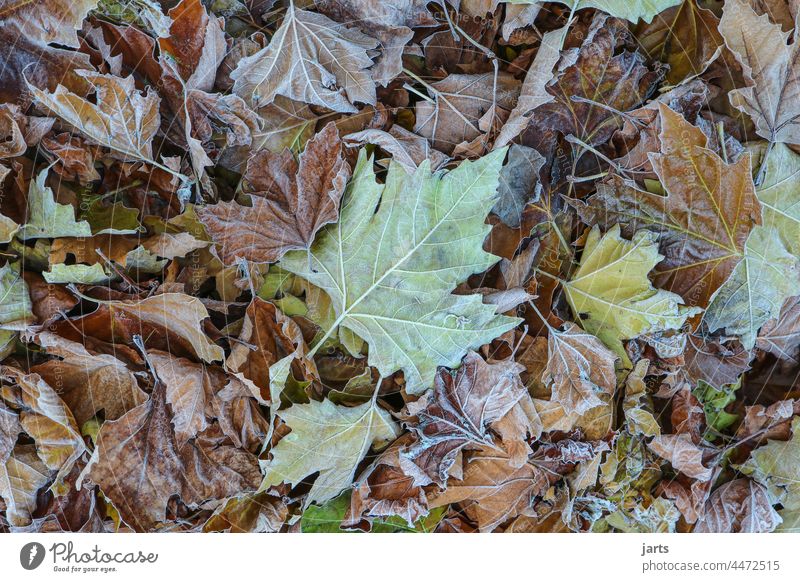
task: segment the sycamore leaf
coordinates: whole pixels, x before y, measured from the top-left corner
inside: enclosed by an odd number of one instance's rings
[[[748,86],[733,90],[728,94],[732,104],[752,118],[758,134],[771,142],[800,144],[800,69],[797,64],[800,54],[796,27],[794,35],[783,32],[780,25],[771,22],[768,14],[758,15],[748,0],[726,0],[719,29],[725,39],[727,45],[741,63]],[[787,45],[791,37],[793,42]]]
[[[741,468],[743,472],[749,475],[767,488],[772,496],[779,501],[785,510],[800,510],[800,465],[797,461],[800,450],[800,418],[795,417],[792,423],[792,438],[787,441],[770,440],[768,444],[760,447],[753,451],[750,458]]]
[[[659,234],[659,250],[665,257],[656,267],[655,285],[681,295],[688,305],[706,307],[711,297],[728,278],[743,255],[746,240],[753,227],[760,222],[759,206],[751,174],[749,156],[743,156],[734,164],[727,164],[707,146],[707,138],[702,132],[668,107],[660,104],[661,134],[661,152],[649,155],[655,171],[667,192],[666,196],[650,193],[617,176],[599,184],[597,193],[585,204],[578,202],[576,206],[583,221],[591,225],[598,224],[606,228],[620,223],[624,235],[630,237],[639,229],[647,229]]]
[[[621,238],[619,226],[615,225],[611,230],[601,237],[599,227],[594,227],[587,237],[580,264],[571,280],[564,284],[567,299],[576,317],[587,331],[595,335],[626,362],[627,358],[620,340],[636,338],[644,333],[680,328],[689,317],[699,312],[696,308],[684,307],[682,298],[674,293],[654,288],[648,278],[648,273],[663,258],[658,253],[656,237],[648,231],[637,231],[631,242]]]
[[[679,3],[683,0],[556,0],[559,2],[577,10],[588,8],[595,8],[618,18],[623,18],[635,23],[639,20],[650,22],[655,15]],[[512,3],[531,3],[533,0],[505,0]]]
[[[149,400],[131,410],[117,420],[105,422],[100,430],[92,457],[81,475],[80,480],[88,479],[99,486],[103,493],[114,505],[125,522],[138,531],[148,530],[165,520],[167,503],[172,495],[179,495],[185,504],[196,506],[208,500],[224,499],[244,490],[257,488],[260,474],[255,456],[242,449],[233,446],[223,438],[216,424],[187,443],[178,443],[172,422],[173,418],[166,400],[164,384],[158,380]]]
[[[356,102],[376,104],[375,84],[368,69],[374,64],[368,52],[378,47],[378,41],[354,29],[336,22],[321,14],[298,9],[290,3],[282,24],[266,47],[251,56],[241,59],[232,74],[235,93],[258,107],[269,105],[279,94],[294,100],[329,108],[339,112],[357,113]]]
[[[328,329],[328,338],[340,325],[368,342],[369,360],[385,377],[402,368],[408,393],[418,394],[429,388],[438,366],[456,367],[467,350],[477,348],[518,324],[516,319],[495,315],[493,305],[484,305],[478,295],[456,296],[449,291],[471,274],[485,270],[499,259],[480,248],[489,228],[483,221],[495,202],[498,177],[505,150],[499,150],[474,162],[464,162],[449,174],[431,174],[426,161],[412,176],[399,164],[391,162],[385,184],[376,183],[371,161],[363,150],[344,199],[339,224],[323,227],[309,253],[295,251],[287,254],[281,263],[283,268],[298,275],[324,290],[331,299],[337,318]]]
[[[306,499],[306,505],[313,503],[323,503],[335,497],[352,483],[357,465],[372,447],[381,448],[399,435],[398,429],[388,413],[379,408],[373,401],[351,408],[335,405],[329,400],[317,401],[313,400],[306,404],[296,404],[277,413],[291,430],[271,451],[272,459],[263,463],[264,477],[261,490],[285,482],[294,485],[316,472],[320,472]]]
[[[756,346],[760,349],[771,353],[780,359],[789,361],[795,364],[800,363],[800,296],[795,296],[785,302],[777,319],[768,321],[762,328],[756,341]]]
[[[141,160],[152,164],[152,140],[160,125],[159,106],[160,100],[156,93],[148,89],[144,94],[137,92],[133,76],[122,78],[112,75],[106,75],[87,70],[79,70],[78,74],[91,84],[96,94],[96,104],[60,85],[51,94],[28,83],[28,88],[43,107],[97,144],[106,147],[124,160]]]
[[[698,5],[697,0],[687,0],[658,14],[652,22],[637,27],[636,35],[643,49],[653,58],[668,64],[667,80],[676,86],[686,79],[702,74],[713,60],[718,57],[724,42],[718,30],[719,20],[712,11]]]
[[[34,366],[32,370],[41,376],[46,382],[58,387],[58,392],[80,425],[102,410],[107,419],[114,420],[146,400],[146,395],[139,387],[136,378],[123,362],[108,354],[92,354],[80,343],[67,340],[45,330],[35,336],[35,342],[46,350],[48,354],[59,358]]]
[[[0,325],[6,325],[20,322],[33,321],[32,304],[28,287],[19,270],[19,266],[11,263],[7,263],[0,268]]]
[[[38,43],[46,45],[51,43],[65,45],[71,47],[78,47],[80,43],[76,31],[81,29],[82,23],[88,13],[97,6],[99,0],[38,0],[34,2],[27,0],[4,0],[0,6],[0,17],[2,21],[1,27],[12,27],[17,29],[21,35]]]
[[[233,265],[240,257],[255,263],[275,262],[289,250],[308,249],[322,225],[337,221],[339,202],[350,174],[350,168],[343,158],[342,145],[335,124],[330,123],[310,141],[297,162],[287,149],[279,155],[264,149],[248,161],[244,179],[247,185],[244,191],[250,195],[251,207],[228,201],[195,209],[198,217],[217,246],[220,257],[226,265]]]
[[[752,479],[740,478],[724,484],[714,491],[705,505],[702,516],[693,530],[694,533],[764,533],[773,531],[781,522],[781,518],[773,507],[766,488]]]
[[[650,449],[660,457],[670,462],[675,470],[700,481],[708,481],[714,475],[714,469],[707,467],[703,464],[705,450],[694,443],[689,434],[663,434],[655,436],[648,445]]]
[[[419,400],[408,405],[408,412],[419,420],[410,426],[418,436],[418,442],[400,453],[400,465],[407,474],[414,477],[415,485],[427,485],[434,482],[442,487],[446,486],[448,474],[456,459],[457,454],[466,447],[477,448],[494,446],[486,427],[504,417],[518,401],[527,393],[519,377],[522,366],[512,361],[505,361],[489,364],[474,352],[469,352],[454,376],[443,368],[437,376],[433,391],[427,393]]]
[[[78,264],[70,265],[58,263],[51,266],[50,271],[43,271],[42,275],[47,282],[51,284],[58,283],[72,283],[90,285],[94,285],[104,283],[109,281],[111,277],[106,273],[102,265],[98,263],[91,265]]]
[[[573,413],[581,414],[604,403],[597,396],[602,393],[613,394],[616,385],[615,364],[617,357],[594,336],[581,330],[576,324],[567,323],[564,330],[549,329],[548,346],[548,362],[542,378],[546,385],[552,384],[552,393],[551,400],[560,403],[568,414]]]
[[[37,176],[35,180],[31,180],[28,193],[28,207],[27,222],[21,228],[18,235],[22,240],[39,238],[74,237],[87,237],[93,235],[89,223],[83,220],[76,222],[75,208],[68,204],[57,203],[53,192],[46,184],[49,168],[45,168]]]
[[[490,73],[470,75],[453,74],[430,85],[433,101],[421,100],[416,103],[416,119],[414,131],[430,140],[434,148],[447,154],[452,154],[459,144],[471,141],[492,130],[495,123],[483,121],[488,117],[494,120],[503,112],[510,111],[516,102],[519,94],[519,82],[509,73],[501,73],[496,78]]]
[[[766,226],[773,227],[779,231],[787,249],[795,255],[800,257],[800,156],[784,144],[779,143],[774,145],[768,157],[762,158],[768,145],[754,144],[749,148],[756,160],[762,163],[753,163],[756,168],[765,162],[764,177],[756,192],[762,208],[763,221]]]
[[[47,484],[50,478],[48,469],[37,456],[31,445],[23,445],[15,448],[11,454],[0,466],[0,496],[6,503],[5,515],[9,523],[14,526],[24,526],[30,524],[32,516],[37,506],[37,494],[40,488]]]
[[[713,297],[703,319],[711,331],[723,328],[729,334],[740,336],[745,349],[753,348],[759,330],[764,323],[778,316],[785,300],[797,291],[800,274],[800,265],[797,258],[788,252],[774,228],[757,227],[750,235],[746,243],[744,257],[727,280]]]

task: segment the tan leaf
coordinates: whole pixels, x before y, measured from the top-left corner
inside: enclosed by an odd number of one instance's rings
[[[771,142],[800,144],[800,70],[797,65],[800,54],[795,32],[793,44],[787,44],[792,34],[783,32],[780,25],[771,23],[768,14],[758,15],[747,0],[726,0],[719,28],[728,46],[742,65],[748,86],[730,92],[731,103],[753,119],[758,134]]]
[[[159,105],[160,99],[153,91],[148,90],[142,93],[136,90],[133,76],[124,78],[96,73],[89,70],[75,71],[93,86],[96,94],[96,103],[89,101],[60,84],[52,93],[29,84],[29,88],[42,106],[94,142],[109,149],[124,160],[142,160],[152,163],[152,140],[160,125]]]
[[[82,344],[65,339],[49,332],[40,332],[34,339],[48,354],[59,358],[34,366],[31,370],[37,373],[52,386],[56,386],[57,391],[74,415],[79,426],[102,410],[108,420],[116,419],[146,400],[146,394],[140,389],[135,377],[123,362],[113,356],[104,354],[92,355]]]
[[[693,530],[696,533],[763,533],[773,531],[781,522],[781,518],[772,506],[767,489],[759,483],[747,478],[741,478],[724,484],[714,491],[705,506],[704,513]]]
[[[689,434],[669,435],[657,435],[648,445],[651,450],[662,458],[670,462],[676,470],[690,477],[703,481],[707,481],[713,476],[715,469],[707,467],[702,463],[707,451],[694,443]]]
[[[0,464],[0,498],[4,499],[6,504],[5,514],[8,521],[12,526],[25,526],[31,523],[31,517],[37,507],[37,493],[50,479],[48,469],[37,456],[33,445],[20,445],[14,449],[10,457],[4,462]]]
[[[99,0],[39,0],[35,2],[28,0],[3,0],[0,4],[0,18],[3,27],[12,27],[16,29],[26,38],[41,44],[55,43],[73,47],[79,47],[79,40],[76,33],[81,27],[82,23],[88,12],[97,6]]]
[[[453,74],[440,81],[430,84],[433,101],[421,100],[416,103],[416,120],[414,131],[430,140],[434,148],[449,155],[453,153],[457,145],[474,140],[489,130],[481,128],[481,121],[486,115],[495,118],[502,113],[504,117],[515,105],[520,90],[520,83],[511,75],[502,71],[498,76],[495,85],[493,73],[469,75]],[[496,124],[490,123],[490,127]]]
[[[581,330],[576,324],[566,323],[563,332],[552,328],[549,330],[548,351],[548,363],[542,378],[544,383],[548,385],[552,384],[552,400],[560,403],[569,414],[573,412],[581,414],[604,403],[598,397],[599,393],[613,394],[616,385],[615,364],[617,357],[594,336]]]
[[[411,427],[418,436],[418,442],[401,453],[401,466],[406,473],[413,476],[417,484],[424,485],[435,483],[442,487],[446,484],[449,471],[455,462],[457,454],[465,447],[477,448],[493,446],[492,438],[487,429],[492,423],[501,419],[527,393],[519,377],[524,367],[510,360],[489,364],[474,352],[469,352],[465,357],[460,368],[453,374],[442,368],[436,377],[433,391],[426,392],[420,400],[408,405],[408,413],[418,419]]]
[[[299,101],[325,107],[339,112],[352,113],[357,112],[356,102],[376,104],[375,84],[368,69],[374,64],[367,51],[378,47],[378,41],[356,30],[336,22],[321,14],[298,9],[291,2],[282,24],[273,36],[269,45],[251,56],[242,59],[230,76],[234,81],[234,92],[258,107],[269,105],[278,94]]]
[[[309,141],[297,164],[288,149],[279,155],[263,150],[249,161],[244,177],[252,206],[244,206],[232,201],[196,208],[197,213],[217,247],[219,255],[225,264],[235,264],[239,258],[258,263],[275,262],[288,251],[308,249],[319,229],[326,224],[337,221],[338,215],[338,204],[350,174],[350,169],[342,155],[342,145],[334,124],[328,124],[325,129]]]

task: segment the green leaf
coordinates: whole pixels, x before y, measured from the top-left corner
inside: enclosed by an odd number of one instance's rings
[[[682,298],[677,294],[654,288],[647,275],[663,257],[659,254],[656,235],[647,231],[637,231],[631,242],[621,238],[619,226],[615,226],[601,237],[599,228],[594,227],[587,238],[580,264],[572,279],[564,284],[567,298],[576,318],[585,330],[595,335],[627,363],[629,362],[621,341],[636,338],[642,334],[680,328],[690,316],[700,312],[697,308],[684,307]]]
[[[481,249],[490,227],[483,222],[495,202],[505,148],[472,162],[464,162],[449,174],[432,174],[426,162],[412,176],[399,164],[391,162],[384,186],[376,182],[371,160],[363,149],[344,199],[339,223],[324,227],[309,253],[299,251],[287,253],[280,265],[324,290],[330,297],[336,317],[325,339],[340,325],[369,343],[369,363],[387,376],[402,368],[408,393],[419,394],[432,384],[437,366],[457,367],[465,353],[486,343],[516,326],[519,320],[495,314],[493,305],[484,305],[479,295],[453,295],[450,291],[470,275],[487,269],[500,259]]]
[[[800,509],[800,465],[797,461],[800,456],[800,418],[795,418],[792,423],[792,438],[788,441],[780,441],[770,440],[768,444],[753,451],[750,458],[740,469],[768,488],[770,492],[783,506],[784,510],[792,511]]]
[[[707,440],[712,441],[716,439],[716,434],[731,426],[740,416],[729,413],[724,410],[728,405],[735,401],[739,384],[728,385],[718,389],[703,380],[699,380],[697,386],[692,390],[692,394],[698,399],[703,406],[707,426],[714,431],[709,431],[703,436]]]
[[[756,192],[758,198],[761,203],[763,220],[764,225],[778,230],[788,250],[796,256],[800,256],[800,156],[784,144],[776,143],[767,159],[763,182]],[[767,143],[759,143],[749,147],[753,153],[754,167],[759,168],[762,162],[755,162],[762,159]]]
[[[715,294],[703,318],[711,332],[724,327],[727,334],[740,336],[743,346],[748,350],[753,347],[760,327],[769,320],[777,317],[785,300],[797,292],[799,271],[798,259],[787,251],[776,229],[758,226],[752,231],[746,243],[744,257],[737,265],[729,278]]]
[[[324,502],[335,497],[352,483],[356,468],[372,446],[380,448],[398,436],[399,431],[391,416],[371,402],[352,408],[337,406],[327,400],[294,405],[277,413],[293,431],[280,440],[272,450],[272,459],[264,463],[265,475],[261,490],[285,482],[295,485],[315,472],[319,474],[306,499],[306,505]]]
[[[618,18],[622,18],[634,23],[641,19],[648,23],[659,13],[673,6],[680,4],[683,0],[555,0],[577,10],[588,8],[596,8]],[[538,0],[505,0],[506,2],[516,4],[529,4],[538,3]]]
[[[17,264],[7,263],[0,268],[0,324],[4,325],[22,321],[33,320],[32,305],[27,284],[21,275]]]
[[[52,265],[50,271],[45,271],[42,274],[47,283],[56,284],[60,284],[71,283],[93,285],[108,282],[110,278],[101,265],[97,264],[88,265],[82,264],[67,265],[62,263]]]
[[[28,208],[27,223],[20,229],[18,236],[23,240],[38,238],[81,237],[90,237],[92,233],[89,223],[85,221],[75,221],[75,209],[70,205],[61,204],[55,201],[53,192],[45,183],[50,168],[46,168],[39,173],[36,179],[30,182],[27,204]]]

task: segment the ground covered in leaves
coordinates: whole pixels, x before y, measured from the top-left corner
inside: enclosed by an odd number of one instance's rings
[[[0,531],[493,532],[762,532],[797,529],[800,512],[800,76],[799,4],[793,0],[180,0],[0,0],[0,444]]]

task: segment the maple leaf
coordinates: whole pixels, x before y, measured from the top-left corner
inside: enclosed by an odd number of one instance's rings
[[[788,252],[780,239],[778,232],[774,228],[756,227],[748,237],[743,258],[726,281],[712,298],[703,318],[711,331],[724,327],[727,333],[740,336],[745,349],[753,348],[759,328],[769,320],[778,317],[784,301],[796,291],[800,273],[800,265],[797,258]]]
[[[705,505],[702,516],[698,521],[693,531],[695,533],[763,533],[772,531],[781,523],[781,518],[773,507],[766,488],[750,479],[741,478],[724,484],[714,491]]]
[[[795,417],[791,424],[792,438],[787,441],[770,440],[768,444],[760,447],[753,451],[750,458],[739,469],[767,488],[774,499],[781,503],[785,510],[797,510],[800,506],[800,466],[797,461],[800,427],[800,418]]]
[[[644,24],[636,28],[636,35],[645,51],[652,57],[669,65],[666,77],[669,82],[676,85],[688,78],[702,74],[713,60],[720,55],[724,41],[718,29],[719,20],[712,11],[700,6],[696,0],[688,0],[658,14],[651,23]]]
[[[79,47],[79,40],[77,34],[86,15],[97,6],[99,0],[44,0],[33,2],[26,0],[5,0],[0,7],[0,17],[2,17],[2,26],[17,29],[22,36],[43,44],[55,43],[71,47]]]
[[[588,8],[596,8],[608,13],[617,18],[624,18],[634,23],[641,19],[648,23],[657,14],[681,2],[683,0],[556,0],[576,10]],[[510,3],[533,3],[533,0],[504,0]]]
[[[631,242],[621,238],[619,226],[615,226],[601,238],[599,227],[594,227],[587,237],[579,267],[569,282],[563,282],[567,300],[585,330],[596,336],[626,362],[627,359],[620,340],[637,338],[644,333],[680,328],[689,317],[699,312],[696,308],[684,307],[682,298],[674,293],[653,287],[647,276],[649,272],[662,258],[658,253],[656,237],[648,231],[637,231]]]
[[[650,449],[660,457],[670,462],[676,470],[688,476],[701,481],[708,481],[714,474],[714,470],[703,464],[705,450],[693,442],[690,434],[664,434],[655,436],[648,445]]]
[[[5,515],[9,523],[14,526],[25,526],[31,523],[32,518],[37,506],[37,494],[40,488],[44,487],[50,479],[49,472],[47,468],[37,456],[33,447],[29,445],[15,447],[9,456],[0,466],[0,496],[6,503]]]
[[[473,352],[469,352],[454,376],[444,370],[437,375],[433,391],[427,393],[418,401],[408,405],[408,413],[419,420],[410,426],[418,436],[419,441],[400,453],[400,465],[408,475],[413,476],[416,485],[427,485],[434,482],[443,488],[446,484],[449,470],[455,462],[457,454],[465,447],[478,448],[493,447],[492,437],[487,433],[487,427],[507,414],[511,408],[527,393],[519,377],[522,366],[512,361],[506,361],[489,364]]]
[[[82,472],[80,481],[89,480],[99,486],[103,493],[112,503],[127,524],[139,531],[150,529],[166,519],[166,508],[169,498],[177,494],[186,504],[195,506],[209,499],[223,499],[244,490],[256,488],[261,476],[255,456],[231,445],[222,438],[216,425],[190,441],[182,444],[177,441],[163,382],[158,380],[150,399],[116,420],[105,422],[97,436],[96,446],[89,463]]]
[[[479,296],[457,296],[449,293],[461,280],[494,264],[498,258],[480,249],[489,227],[482,222],[495,202],[498,177],[505,150],[499,150],[475,162],[462,162],[458,168],[444,175],[432,175],[425,161],[412,177],[398,164],[390,164],[384,186],[376,183],[371,161],[363,150],[343,202],[339,224],[322,228],[308,256],[305,252],[289,252],[280,263],[283,268],[302,277],[325,291],[331,300],[337,318],[327,329],[326,340],[340,325],[370,343],[369,362],[385,376],[403,368],[408,393],[418,394],[430,387],[438,365],[457,367],[464,354],[517,325],[517,319],[495,315],[493,306],[483,305]]]
[[[678,294],[691,306],[707,307],[711,297],[727,279],[744,254],[745,242],[753,227],[760,223],[759,206],[751,175],[749,158],[745,155],[734,164],[727,164],[707,146],[707,139],[701,130],[664,105],[659,105],[661,125],[661,153],[650,155],[654,170],[667,192],[666,196],[645,191],[617,176],[599,184],[597,193],[585,204],[578,202],[576,206],[583,222],[608,228],[620,223],[624,235],[630,237],[639,229],[647,229],[659,234],[659,248],[665,259],[656,266],[655,281],[658,286]]]
[[[800,156],[784,144],[775,144],[767,157],[768,145],[755,144],[749,148],[756,160],[760,160],[763,165],[763,180],[757,188],[756,193],[761,204],[764,224],[777,229],[788,250],[797,256],[800,256]]]
[[[369,69],[374,63],[367,52],[378,47],[378,41],[356,30],[336,22],[321,14],[295,8],[293,1],[289,6],[283,22],[272,38],[269,45],[253,55],[242,59],[231,74],[235,93],[249,101],[256,107],[268,105],[279,95],[298,101],[326,107],[335,111],[355,113],[357,109],[353,103],[360,102],[374,105],[376,101],[375,88]]]
[[[57,203],[53,192],[45,183],[50,169],[46,168],[37,175],[36,180],[31,180],[28,193],[28,207],[27,221],[20,229],[19,236],[24,240],[36,238],[79,237],[91,236],[92,232],[89,223],[84,220],[77,221],[75,208],[70,205]]]
[[[797,67],[799,51],[796,33],[792,44],[786,45],[791,33],[783,33],[780,25],[772,23],[767,14],[758,15],[746,0],[726,0],[719,28],[727,45],[742,66],[748,86],[730,91],[729,97],[733,105],[750,116],[755,124],[757,133],[771,142],[800,144],[800,110],[797,97],[800,93],[800,71]]]
[[[548,360],[542,379],[545,384],[553,386],[551,400],[560,403],[568,413],[582,414],[603,403],[598,397],[599,393],[613,394],[616,385],[615,364],[617,357],[594,336],[582,331],[576,324],[567,323],[563,331],[552,328],[548,329]]]
[[[352,482],[357,465],[373,446],[379,449],[398,436],[398,429],[389,414],[378,407],[374,401],[350,408],[335,405],[328,400],[318,401],[313,400],[306,404],[296,404],[277,413],[292,431],[280,440],[271,451],[273,458],[263,464],[264,476],[261,490],[284,482],[294,485],[316,472],[320,472],[307,496],[305,504],[322,503],[335,497]]]
[[[217,246],[220,257],[226,265],[234,264],[240,258],[259,263],[278,261],[288,250],[309,249],[319,228],[338,219],[338,204],[350,174],[350,169],[342,155],[342,145],[335,125],[331,123],[308,142],[298,164],[289,150],[277,155],[263,149],[248,161],[244,179],[248,185],[244,191],[250,195],[251,207],[232,202],[224,202],[195,209],[198,217]]]

